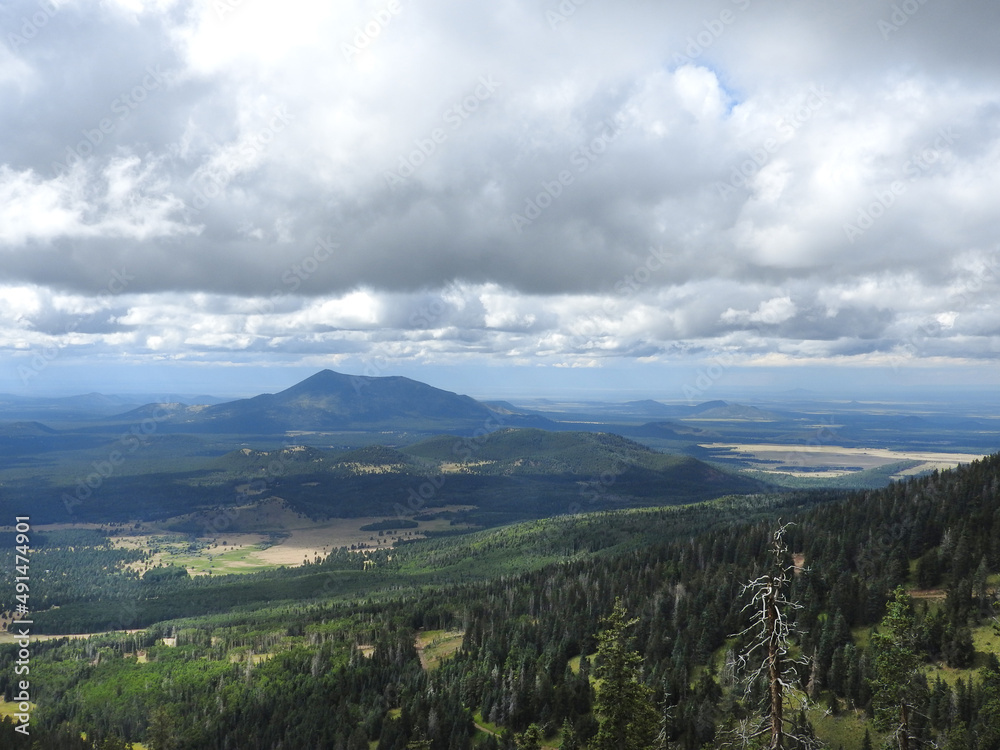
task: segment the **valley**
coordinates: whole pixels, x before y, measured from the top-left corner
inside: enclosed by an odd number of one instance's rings
[[[830,479],[843,477],[885,467],[893,467],[895,471],[888,478],[896,480],[909,476],[954,468],[961,464],[983,459],[985,455],[867,448],[851,448],[834,445],[817,445],[731,444],[713,443],[700,446],[713,453],[714,460],[742,466],[760,472],[798,478]]]

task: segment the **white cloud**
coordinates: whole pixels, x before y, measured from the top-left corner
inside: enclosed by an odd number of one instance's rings
[[[755,311],[728,309],[722,314],[721,319],[727,323],[760,323],[770,325],[782,323],[792,318],[796,313],[797,309],[795,303],[787,296],[774,298],[761,302]]]

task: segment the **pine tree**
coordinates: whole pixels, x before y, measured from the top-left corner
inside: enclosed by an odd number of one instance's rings
[[[514,741],[518,750],[541,750],[542,733],[538,725],[533,723],[522,733],[515,736]]]
[[[912,682],[921,661],[915,643],[914,619],[910,597],[902,587],[897,587],[887,607],[885,615],[871,641],[871,648],[874,653],[874,664],[875,676],[871,682],[876,721],[880,726],[889,726],[896,722],[895,732],[900,750],[910,750],[910,729],[912,709]]]
[[[595,702],[595,710],[599,720],[598,732],[592,743],[592,750],[650,750],[656,737],[658,716],[653,703],[651,689],[639,682],[639,671],[642,659],[638,653],[629,649],[628,631],[639,619],[628,620],[626,610],[620,599],[616,599],[612,614],[603,620],[604,628],[598,635],[599,646],[596,674],[601,681]]]
[[[562,750],[581,750],[581,744],[575,729],[569,718],[565,718],[561,730],[562,742],[561,746]]]

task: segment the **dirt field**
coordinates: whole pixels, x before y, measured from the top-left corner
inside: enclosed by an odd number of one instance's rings
[[[913,451],[898,451],[874,448],[849,448],[829,445],[817,446],[766,444],[743,444],[713,443],[701,445],[706,448],[728,450],[732,455],[756,464],[753,468],[760,471],[785,474],[800,477],[824,478],[841,476],[902,461],[920,461],[918,465],[899,473],[894,478],[921,473],[927,471],[947,469],[982,458],[982,455]]]

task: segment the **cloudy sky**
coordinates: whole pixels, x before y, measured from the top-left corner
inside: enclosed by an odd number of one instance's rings
[[[151,0],[13,0],[0,8],[0,391],[36,394],[154,389],[241,394],[282,388],[324,366],[354,374],[404,374],[475,395],[546,395],[563,388],[681,399],[697,390],[712,398],[739,384],[779,388],[1000,385],[1000,55],[995,48],[1000,6],[992,0],[823,1],[499,0],[485,4],[426,0]]]

